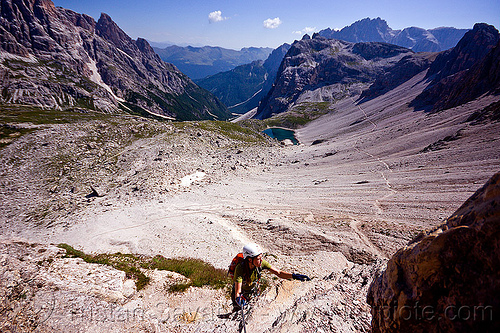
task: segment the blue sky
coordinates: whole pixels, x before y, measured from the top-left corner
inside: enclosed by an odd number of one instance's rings
[[[141,37],[156,42],[172,42],[177,44],[208,45],[237,49],[251,46],[276,47],[285,42],[290,43],[299,38],[306,32],[318,31],[327,28],[341,28],[366,17],[374,18],[379,17],[386,20],[393,30],[413,26],[429,29],[444,26],[450,26],[458,28],[472,28],[475,22],[483,22],[493,25],[498,29],[500,25],[500,0],[420,0],[416,1],[394,0],[310,0],[306,1],[286,0],[207,0],[201,1],[183,0],[53,0],[55,5],[90,15],[97,20],[102,12],[109,14],[116,23],[129,35],[133,38]]]

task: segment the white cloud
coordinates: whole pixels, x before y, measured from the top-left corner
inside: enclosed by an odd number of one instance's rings
[[[214,23],[222,21],[227,19],[228,18],[222,17],[222,12],[220,11],[212,11],[208,16],[209,23]]]
[[[263,23],[264,27],[270,29],[275,29],[279,27],[282,23],[282,21],[278,18],[280,17],[275,17],[277,18],[271,19],[272,18],[266,19]]]
[[[294,34],[302,35],[306,34],[310,34],[315,32],[317,30],[316,27],[305,27],[305,28],[299,31],[293,31]]]

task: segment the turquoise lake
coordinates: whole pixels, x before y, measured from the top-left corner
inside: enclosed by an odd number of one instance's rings
[[[294,145],[298,145],[299,143],[295,136],[295,132],[294,131],[280,128],[269,128],[263,131],[263,133],[264,133],[272,138],[274,138],[280,141],[287,139],[291,140]]]

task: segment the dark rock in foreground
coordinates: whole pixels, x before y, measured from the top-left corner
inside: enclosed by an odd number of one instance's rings
[[[420,235],[404,248],[398,251],[388,263],[386,271],[373,281],[366,299],[372,308],[372,328],[374,332],[499,332],[500,323],[497,319],[500,306],[500,220],[500,173],[497,173],[479,190],[470,198],[442,225],[434,230]]]

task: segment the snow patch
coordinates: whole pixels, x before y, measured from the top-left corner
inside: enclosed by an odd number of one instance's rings
[[[117,101],[121,102],[125,102],[125,100],[118,97],[117,97],[109,86],[103,82],[102,78],[99,73],[94,59],[90,58],[90,63],[87,63],[88,66],[92,73],[90,80],[101,86],[107,90]]]
[[[190,175],[184,176],[186,177],[181,178],[181,186],[188,187],[194,182],[202,180],[206,175],[206,173],[198,171]]]

